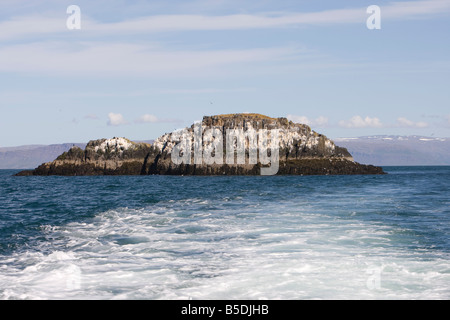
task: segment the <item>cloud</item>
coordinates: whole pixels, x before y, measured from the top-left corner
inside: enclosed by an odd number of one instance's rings
[[[327,117],[321,116],[315,119],[310,119],[305,116],[289,115],[288,114],[287,119],[292,121],[296,123],[306,124],[306,125],[318,127],[324,127],[328,126],[329,121]]]
[[[128,124],[128,120],[127,122],[122,115],[123,114],[115,113],[109,113],[108,116],[108,120],[107,124],[110,126],[118,126]]]
[[[355,116],[348,120],[343,120],[339,122],[339,126],[346,128],[379,128],[383,127],[383,125],[377,117],[372,118],[367,116],[364,118],[358,115],[359,116]]]
[[[246,14],[212,15],[199,15],[189,14],[144,16],[117,22],[103,22],[90,18],[81,5],[82,17],[82,30],[68,30],[64,22],[65,14],[62,18],[60,13],[48,13],[9,17],[0,22],[0,41],[5,39],[0,46],[0,61],[8,61],[8,63],[0,63],[0,72],[41,73],[56,75],[86,75],[107,76],[116,74],[120,75],[183,76],[219,74],[212,68],[221,67],[224,72],[232,72],[228,65],[287,61],[291,62],[305,57],[305,51],[293,46],[226,50],[222,49],[182,50],[171,48],[165,48],[159,44],[144,42],[130,42],[130,35],[145,35],[149,33],[199,31],[261,29],[286,28],[290,27],[352,23],[360,23],[364,26],[367,15],[365,8],[336,9],[313,12],[250,13]],[[450,0],[429,0],[421,1],[391,2],[382,7],[382,19],[401,19],[450,12]],[[315,66],[309,60],[307,66]],[[324,65],[324,60],[316,65]]]
[[[367,17],[365,9],[358,8],[354,9],[331,10],[327,11],[306,13],[283,13],[276,15],[266,13],[264,14],[237,14],[217,16],[195,15],[188,15],[184,14],[176,15],[163,15],[143,17],[138,19],[112,23],[102,24],[92,21],[84,24],[86,29],[92,31],[99,33],[109,33],[113,32],[117,34],[132,33],[148,33],[174,31],[172,32],[235,30],[279,28],[300,25],[316,25],[334,23],[351,23],[364,22]]]
[[[134,121],[137,123],[154,123],[158,122],[158,118],[154,115],[150,114],[147,114],[143,115]]]
[[[328,124],[328,118],[323,116],[321,116],[317,118],[313,121],[314,126],[315,125],[321,127],[327,126]]]
[[[423,1],[415,1],[393,2],[388,5],[381,7],[382,13],[382,18],[392,19],[409,18],[414,18],[422,16],[439,14],[442,13],[449,12],[450,8],[450,0],[425,0]]]
[[[379,118],[366,116],[364,118],[358,115],[356,115],[347,120],[342,120],[338,122],[338,126],[345,128],[425,128],[429,127],[429,123],[420,121],[416,122],[410,120],[404,117],[399,117],[395,124],[383,124]],[[321,116],[315,119],[309,119],[308,117],[304,116],[288,115],[287,118],[293,122],[305,124],[310,126],[321,127],[328,127],[330,126],[328,117]],[[450,114],[446,118],[446,122],[450,123]]]
[[[153,123],[179,123],[183,122],[182,120],[173,118],[158,118],[157,116],[150,114],[145,114],[143,115],[134,121],[134,122],[138,124]]]
[[[68,30],[64,23],[58,18],[45,15],[39,15],[33,14],[33,15],[13,17],[0,23],[0,40],[16,39],[23,36],[29,37],[30,36],[46,35],[51,34],[61,33]]]
[[[172,14],[145,16],[123,21],[106,23],[97,21],[89,17],[83,10],[84,6],[80,5],[82,14],[82,29],[84,36],[115,35],[166,32],[170,31],[175,32],[198,31],[233,30],[281,28],[300,26],[359,23],[365,23],[367,18],[366,7],[326,10],[314,12],[303,12],[259,13],[220,15]],[[43,34],[52,34],[63,33],[68,31],[59,14],[33,15],[14,17],[0,23],[0,39],[18,39],[16,37]],[[450,12],[450,0],[426,0],[424,1],[413,1],[391,2],[381,6],[382,19],[393,20],[432,16]]]
[[[395,124],[382,124],[379,118],[373,117],[373,118],[366,116],[364,119],[360,116],[355,116],[348,120],[343,120],[339,122],[339,127],[350,128],[426,128],[430,125],[426,122],[421,121],[415,122],[408,119],[404,117],[398,117]]]
[[[408,128],[425,128],[429,126],[428,123],[424,122],[414,122],[403,117],[401,117],[397,119],[397,124],[399,127]]]
[[[116,43],[66,43],[47,42],[10,45],[0,49],[0,61],[8,61],[8,63],[0,63],[0,72],[44,73],[49,74],[89,75],[104,76],[113,74],[164,76],[182,75],[187,73],[191,76],[196,75],[201,75],[202,71],[209,74],[215,72],[215,68],[239,64],[262,63],[275,60],[279,61],[291,59],[295,55],[299,55],[302,51],[293,47],[259,48],[228,50],[224,49],[199,51],[189,50],[158,49],[146,44]]]
[[[311,124],[311,122],[306,116],[288,115],[287,114],[287,119],[296,123],[304,124],[309,125]]]

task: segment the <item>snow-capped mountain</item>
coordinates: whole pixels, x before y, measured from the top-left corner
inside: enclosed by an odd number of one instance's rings
[[[401,165],[450,165],[450,138],[443,138],[419,136],[399,136],[380,135],[376,136],[368,136],[353,138],[334,138],[336,145],[347,148],[356,161],[380,166]]]

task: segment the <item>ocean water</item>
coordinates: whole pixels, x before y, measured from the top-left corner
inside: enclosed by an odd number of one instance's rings
[[[15,171],[0,170],[0,299],[241,299],[450,299],[450,167],[385,167],[388,175],[370,176],[173,177],[169,176],[101,177],[12,177]]]

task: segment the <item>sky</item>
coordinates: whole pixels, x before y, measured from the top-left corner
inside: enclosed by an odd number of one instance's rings
[[[250,112],[275,117],[286,117],[293,121],[310,125],[312,129],[332,139],[373,135],[418,135],[450,138],[450,0],[391,1],[373,0],[322,1],[284,0],[166,0],[146,1],[105,0],[95,1],[69,0],[1,0],[0,8],[0,147],[35,144],[80,143],[102,138],[125,137],[134,140],[151,140],[176,129],[186,127],[208,115]],[[372,5],[379,6],[379,16],[367,9]]]

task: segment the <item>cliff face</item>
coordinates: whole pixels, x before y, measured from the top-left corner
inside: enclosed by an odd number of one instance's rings
[[[257,114],[231,114],[204,117],[202,123],[195,123],[191,127],[165,134],[154,141],[152,145],[135,143],[123,138],[105,139],[88,142],[85,150],[75,147],[52,162],[43,164],[33,171],[20,173],[19,175],[140,175],[154,174],[175,175],[225,175],[294,174],[298,175],[347,174],[383,174],[382,168],[355,163],[347,149],[336,146],[333,141],[322,135],[315,132],[307,125],[293,123],[285,118],[272,118]]]
[[[354,161],[347,149],[336,146],[333,141],[322,135],[315,132],[307,125],[293,123],[285,118],[273,118],[256,114],[232,114],[218,116],[204,117],[201,124],[195,124],[181,132],[174,132],[166,134],[155,140],[152,146],[152,150],[157,156],[151,164],[143,170],[149,174],[219,175],[255,175],[264,174],[264,170],[268,170],[268,174],[320,175],[325,174],[379,174],[383,173],[381,168],[359,164]],[[272,161],[262,161],[266,152],[258,142],[266,133],[268,138],[267,145],[271,145],[275,130],[278,134],[277,148],[267,148],[267,155],[275,151],[280,156],[276,160],[279,164],[274,168]],[[230,141],[230,137],[241,137],[244,142],[245,162],[239,163],[239,156],[228,158],[229,144],[233,144],[233,153],[238,153],[238,139]],[[181,151],[175,147],[182,141],[181,137],[190,141],[181,152],[189,151],[185,156],[182,163],[178,164],[173,160],[173,152]],[[214,144],[219,151],[223,149],[223,154],[219,154],[221,161],[211,161],[205,165],[204,153],[210,151]],[[251,163],[252,149],[258,162]],[[197,159],[203,150],[203,161]],[[253,132],[254,143],[251,142],[252,135],[248,132]]]

